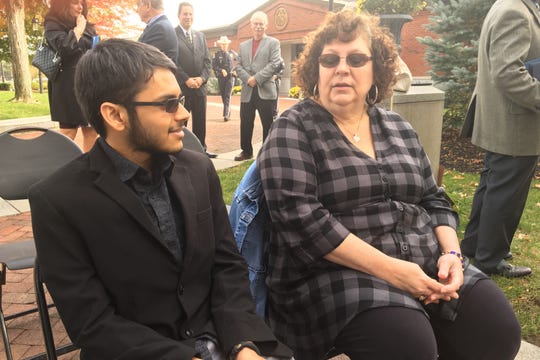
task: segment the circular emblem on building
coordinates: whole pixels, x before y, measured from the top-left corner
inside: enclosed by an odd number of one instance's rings
[[[288,22],[288,13],[286,9],[282,6],[281,6],[276,9],[276,10],[274,18],[275,18],[275,24],[276,30],[280,31],[284,29],[287,26]]]

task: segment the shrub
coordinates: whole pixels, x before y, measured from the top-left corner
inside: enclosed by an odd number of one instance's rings
[[[216,95],[220,94],[218,81],[216,77],[211,77],[207,79],[206,87],[207,93],[210,95]]]
[[[0,91],[10,91],[11,89],[11,84],[7,82],[3,82],[1,83],[0,84]]]
[[[365,10],[373,14],[407,14],[411,15],[423,9],[427,5],[427,1],[421,0],[357,0],[356,4],[358,11]]]

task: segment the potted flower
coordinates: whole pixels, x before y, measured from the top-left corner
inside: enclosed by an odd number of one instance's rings
[[[401,32],[404,23],[412,21],[412,15],[421,10],[427,5],[427,1],[423,0],[357,0],[356,4],[358,11],[365,10],[373,14],[379,15],[381,24],[382,25],[387,27],[393,35],[397,45],[400,46]]]

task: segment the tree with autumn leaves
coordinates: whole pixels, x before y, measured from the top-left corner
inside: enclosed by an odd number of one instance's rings
[[[15,90],[15,101],[32,102],[30,66],[30,53],[34,52],[43,31],[43,20],[48,8],[48,0],[5,0],[0,3],[0,59],[12,64]],[[134,37],[143,29],[140,23],[127,24],[125,19],[132,19],[135,11],[135,0],[87,0],[89,11],[89,20],[95,24],[99,34],[102,38],[119,37]]]

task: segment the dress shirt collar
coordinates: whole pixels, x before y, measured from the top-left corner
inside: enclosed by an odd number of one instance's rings
[[[150,175],[148,171],[126,158],[109,145],[101,136],[97,141],[112,162],[121,181],[126,182],[135,177],[137,173]],[[154,176],[154,181],[162,176],[169,177],[173,167],[173,162],[167,154],[158,154],[154,156],[152,176]]]
[[[152,18],[148,21],[147,26],[151,24],[157,20],[159,18],[165,14],[161,13],[157,15]]]

